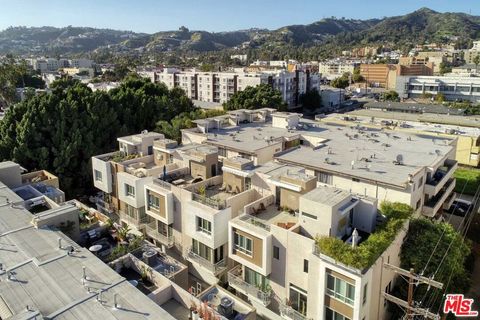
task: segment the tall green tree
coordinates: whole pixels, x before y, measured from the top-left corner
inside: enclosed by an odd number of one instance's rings
[[[56,82],[51,87],[53,92],[38,95],[17,104],[9,109],[0,124],[0,160],[14,160],[29,170],[44,169],[51,171],[59,176],[62,189],[66,192],[68,197],[74,197],[83,194],[91,185],[91,173],[90,158],[94,155],[109,152],[114,148],[116,139],[119,135],[137,133],[144,129],[153,130],[159,120],[169,121],[181,112],[194,110],[193,105],[181,89],[169,90],[164,86],[151,83],[148,79],[128,79],[118,88],[107,93],[100,91],[93,92],[85,85],[77,81],[66,78]]]
[[[331,81],[330,85],[333,87],[337,88],[344,89],[348,87],[350,83],[349,75],[350,74],[346,73],[341,76]]]
[[[280,110],[284,110],[286,107],[281,94],[278,90],[276,90],[271,86],[267,84],[263,84],[253,87],[247,86],[243,91],[239,91],[232,95],[229,101],[223,104],[224,110],[251,109],[256,109],[268,107],[269,108],[274,108]]]
[[[313,89],[308,91],[300,96],[300,102],[302,105],[304,109],[310,110],[314,110],[321,107],[321,97],[317,89]]]
[[[470,254],[470,244],[464,241],[462,235],[458,232],[448,223],[436,223],[423,218],[411,220],[407,235],[402,247],[400,256],[401,262],[401,267],[407,269],[413,268],[415,273],[423,273],[424,276],[429,277],[434,276],[435,280],[449,285],[446,292],[463,293],[468,289],[470,284],[469,275],[466,268],[466,263],[467,259]],[[419,285],[414,292],[414,301],[423,301],[423,306],[428,306],[433,310],[437,310],[442,302],[442,292],[438,289],[432,288],[427,292],[428,287],[425,285]],[[405,281],[400,281],[399,285],[396,289],[394,294],[404,299],[407,297],[408,285]]]

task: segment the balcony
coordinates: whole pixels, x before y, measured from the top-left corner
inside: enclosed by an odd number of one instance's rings
[[[268,306],[271,302],[271,291],[264,291],[252,284],[247,283],[243,278],[243,273],[242,266],[238,264],[238,266],[229,271],[227,275],[228,277],[228,282],[231,287],[238,291],[243,293],[251,298],[253,298],[262,302],[264,306]]]
[[[437,212],[441,209],[443,205],[451,195],[455,186],[455,179],[451,177],[443,187],[443,189],[433,197],[430,198],[424,205],[423,211],[425,215],[431,217],[435,216]]]
[[[186,259],[190,261],[198,264],[205,268],[211,272],[215,275],[217,275],[224,271],[226,268],[226,263],[225,259],[217,263],[213,263],[210,261],[193,252],[192,248],[188,248],[187,255]]]
[[[291,306],[288,306],[282,303],[280,303],[280,307],[279,307],[282,318],[290,320],[307,320],[308,318],[306,316],[292,308]]]
[[[457,169],[458,165],[457,161],[447,160],[444,166],[439,168],[434,174],[432,178],[428,180],[425,185],[425,193],[431,196],[435,196],[440,192],[447,182],[452,176],[455,170]]]
[[[145,225],[145,229],[146,235],[165,245],[168,248],[172,248],[174,245],[174,239],[172,235],[168,236],[165,235],[159,232],[155,222],[153,222]]]
[[[131,216],[122,211],[119,211],[119,215],[120,219],[121,220],[127,223],[127,224],[135,226],[137,228],[138,228],[144,225],[144,221],[143,219],[139,219]]]

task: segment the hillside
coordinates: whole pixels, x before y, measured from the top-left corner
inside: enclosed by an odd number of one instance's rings
[[[13,27],[0,32],[0,53],[63,55],[80,54],[94,51],[113,54],[126,53],[160,54],[174,52],[195,53],[224,51],[253,52],[257,55],[300,57],[315,57],[334,54],[343,48],[370,44],[389,45],[404,48],[415,44],[429,42],[444,42],[457,41],[460,47],[465,47],[472,39],[480,39],[480,17],[459,13],[439,13],[427,8],[423,8],[406,15],[380,19],[362,20],[328,18],[306,25],[290,25],[275,30],[259,29],[251,29],[228,32],[211,32],[192,30],[183,27],[175,31],[164,31],[153,34],[143,34],[126,31],[77,27],[56,28],[52,27],[27,28],[23,27]]]

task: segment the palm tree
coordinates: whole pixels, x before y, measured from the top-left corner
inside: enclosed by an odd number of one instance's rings
[[[120,241],[125,241],[127,238],[128,233],[132,230],[131,229],[128,225],[126,225],[122,227],[118,230],[118,237]]]

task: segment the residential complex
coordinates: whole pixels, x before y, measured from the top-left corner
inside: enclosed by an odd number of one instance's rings
[[[464,59],[467,64],[474,64],[474,60],[476,56],[480,55],[480,41],[473,41],[473,45],[471,49],[467,50],[464,50]]]
[[[66,59],[44,58],[33,58],[31,59],[26,59],[27,63],[33,68],[31,69],[38,71],[42,73],[56,72],[60,69],[66,68],[87,69],[92,69],[94,66],[94,61],[87,59]]]
[[[285,102],[291,107],[295,107],[299,105],[299,96],[309,90],[319,88],[319,76],[308,72],[298,71],[291,72],[284,70],[271,70],[259,72],[246,72],[242,69],[234,72],[203,72],[195,70],[183,71],[173,68],[166,68],[161,72],[152,72],[147,75],[155,81],[163,83],[170,89],[176,87],[182,88],[190,99],[207,102],[224,103],[230,99],[234,93],[244,90],[247,87],[254,87],[261,84],[268,84],[280,91]]]
[[[480,78],[472,77],[453,77],[431,76],[398,76],[396,83],[396,90],[401,98],[405,99],[410,98],[420,98],[428,94],[435,96],[440,93],[443,94],[446,100],[457,101],[470,101],[475,103],[480,101]]]
[[[460,164],[466,166],[478,167],[480,164],[480,127],[471,127],[476,123],[473,117],[470,123],[463,122],[455,120],[468,120],[468,117],[448,115],[432,114],[433,115],[415,113],[397,112],[393,111],[387,112],[371,108],[363,110],[356,110],[344,115],[336,114],[332,114],[322,120],[322,122],[329,123],[341,123],[345,125],[360,124],[358,125],[389,129],[395,131],[407,132],[431,136],[433,140],[439,137],[446,137],[450,139],[457,139],[455,159]]]
[[[354,247],[367,240],[382,222],[382,216],[377,209],[383,201],[402,202],[414,208],[416,214],[438,219],[453,200],[456,138],[446,137],[431,138],[420,134],[392,131],[360,125],[328,124],[304,119],[297,113],[277,112],[273,109],[237,110],[221,116],[195,121],[196,128],[182,130],[182,144],[166,139],[162,134],[145,132],[131,136],[118,138],[119,151],[92,157],[94,184],[104,194],[98,201],[98,209],[118,218],[119,222],[133,228],[168,256],[174,257],[188,268],[190,292],[200,292],[205,286],[221,284],[232,289],[236,296],[255,309],[257,314],[268,319],[382,319],[389,315],[383,293],[390,290],[396,282],[395,272],[383,268],[384,263],[399,265],[399,252],[408,224],[399,232],[391,245],[370,265],[360,269],[345,265],[322,253],[317,243],[318,237],[335,237]]]
[[[353,74],[355,68],[358,65],[354,63],[330,61],[329,62],[319,63],[318,66],[318,71],[325,79],[332,80],[336,78],[341,77],[344,73],[348,73]]]
[[[77,207],[58,198],[58,204],[49,198],[58,185],[58,178],[45,171],[22,174],[22,169],[18,164],[3,161],[0,165],[0,231],[2,242],[0,253],[1,268],[0,273],[0,318],[5,319],[126,319],[176,319],[152,300],[139,291],[126,279],[118,274],[87,249],[81,247],[64,233],[66,222],[75,220],[77,224],[71,230],[78,229],[78,220],[79,212]],[[43,194],[39,194],[42,185],[49,189]],[[69,231],[70,235],[75,236],[76,232]]]

